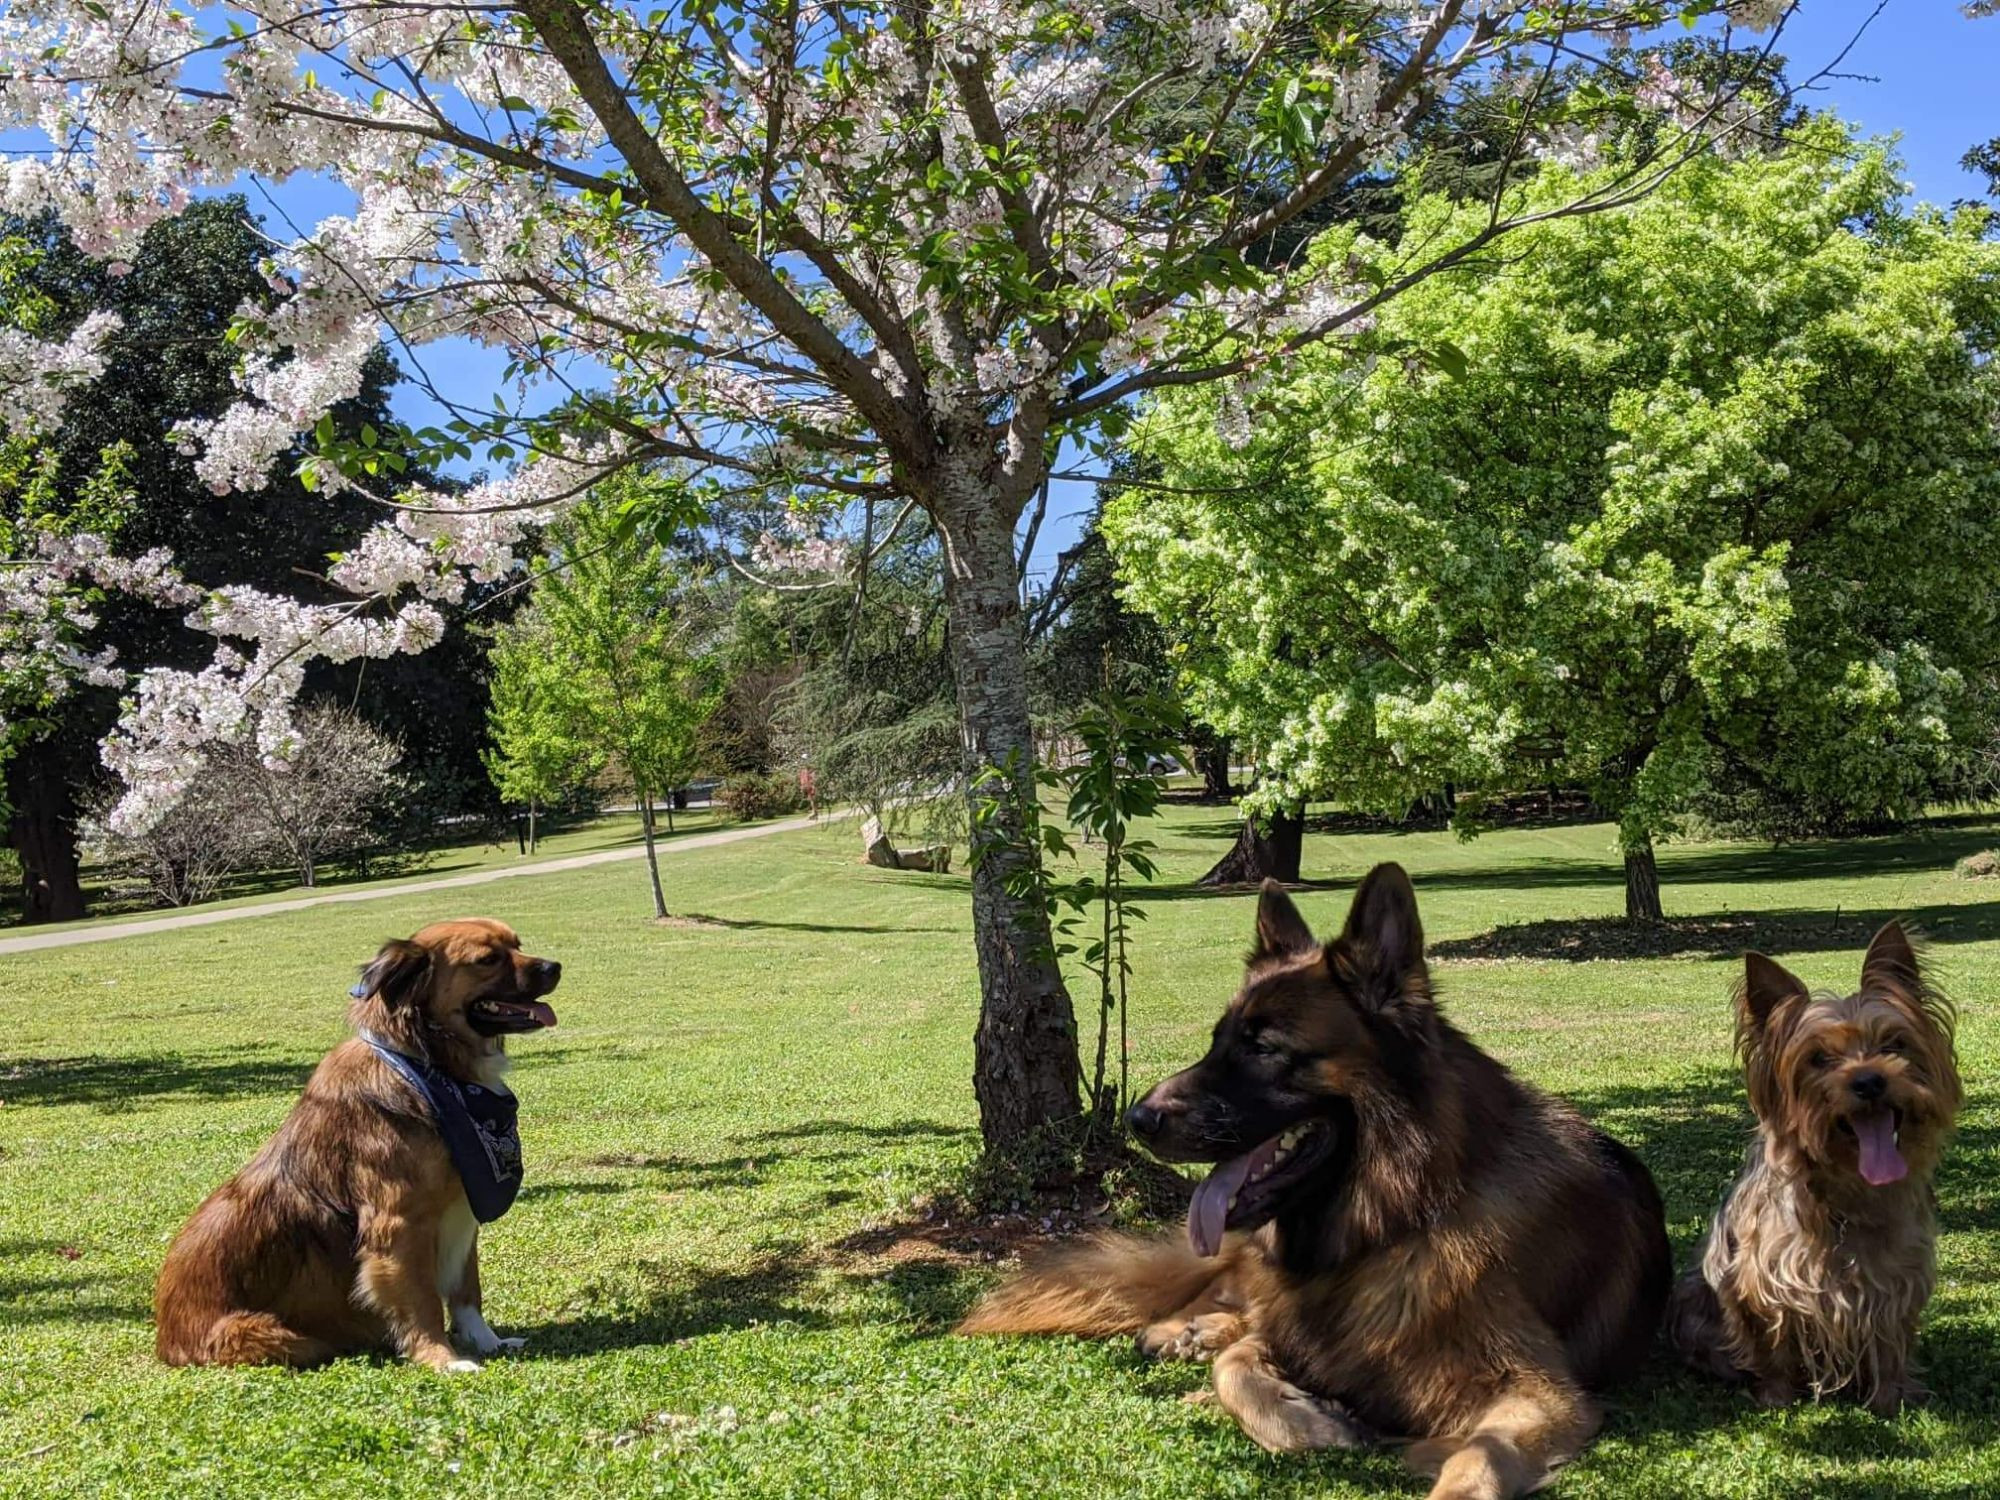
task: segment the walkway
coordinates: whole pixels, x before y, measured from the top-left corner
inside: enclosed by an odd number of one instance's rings
[[[320,906],[396,898],[428,892],[473,887],[512,878],[561,872],[644,857],[642,845],[401,884],[332,891],[260,904],[205,911],[193,911],[54,932],[0,938],[0,955],[72,946],[295,911]],[[801,817],[774,823],[662,840],[655,846],[662,859],[681,852],[719,846],[815,826],[811,817]]]

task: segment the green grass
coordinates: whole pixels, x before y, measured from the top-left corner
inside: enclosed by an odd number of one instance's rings
[[[485,838],[430,849],[420,865],[390,878],[363,880],[344,867],[322,872],[312,891],[299,885],[295,870],[250,871],[230,878],[216,898],[189,908],[160,907],[132,894],[113,894],[102,872],[93,867],[84,872],[85,893],[94,914],[76,921],[25,926],[14,909],[0,910],[0,936],[11,928],[23,933],[55,933],[173,913],[178,910],[214,910],[262,904],[324,891],[412,884],[431,879],[640,846],[644,838],[635,812],[597,815],[540,837],[533,855],[522,854],[511,834],[497,840]],[[674,813],[674,832],[667,832],[663,810],[655,833],[660,846],[685,836],[738,825],[707,807]]]
[[[977,1007],[963,879],[895,874],[858,865],[851,829],[691,852],[661,866],[670,904],[728,925],[656,928],[638,866],[614,865],[435,898],[397,898],[0,960],[0,1495],[65,1496],[1022,1496],[1346,1496],[1421,1493],[1384,1455],[1272,1459],[1184,1394],[1204,1383],[1199,1369],[1143,1367],[1128,1349],[1064,1341],[958,1342],[945,1329],[991,1275],[987,1268],[872,1255],[852,1239],[964,1170],[975,1150],[968,1056]],[[470,905],[466,895],[566,963],[559,1030],[516,1047],[530,1186],[481,1243],[490,1321],[532,1340],[525,1353],[458,1380],[363,1358],[306,1373],[161,1370],[150,1360],[149,1285],[166,1241],[199,1200],[269,1135],[342,1025],[344,988],[380,938]],[[1568,1497],[1981,1497],[2000,1493],[2000,1142],[1994,1083],[2000,914],[1983,883],[1950,879],[1953,859],[2000,841],[1993,824],[1954,823],[1909,836],[1776,852],[1735,845],[1673,849],[1661,859],[1670,913],[1757,915],[1808,982],[1850,986],[1869,926],[1891,911],[1918,914],[1960,1004],[1969,1105],[1942,1179],[1942,1281],[1922,1339],[1937,1403],[1889,1422],[1836,1406],[1766,1414],[1663,1363],[1617,1400],[1605,1435],[1557,1486]],[[1616,962],[1445,960],[1445,1003],[1482,1043],[1630,1140],[1658,1174],[1682,1254],[1734,1170],[1745,1126],[1723,1000],[1734,964],[1695,955]],[[1431,936],[1446,949],[1498,924],[1609,917],[1622,898],[1604,827],[1498,833],[1469,846],[1435,835],[1309,837],[1307,915],[1331,928],[1366,865],[1393,856],[1413,870]],[[1137,953],[1133,1073],[1147,1080],[1192,1058],[1236,976],[1250,899],[1159,891]],[[1198,873],[1233,831],[1225,814],[1177,808],[1160,833],[1169,882]]]

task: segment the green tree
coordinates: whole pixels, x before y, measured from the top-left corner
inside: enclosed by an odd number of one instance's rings
[[[599,745],[577,733],[559,657],[551,648],[547,623],[532,613],[497,634],[489,659],[493,672],[487,724],[492,744],[484,759],[490,777],[502,800],[526,807],[526,850],[536,851],[540,811],[594,778],[603,767],[606,755]]]
[[[1354,358],[1312,353],[1254,393],[1228,387],[1160,397],[1140,425],[1139,445],[1180,492],[1117,499],[1105,522],[1134,600],[1172,625],[1197,710],[1266,752],[1265,800],[1324,795],[1391,811],[1445,784],[1489,790],[1556,781],[1585,784],[1618,822],[1632,917],[1660,913],[1652,850],[1698,796],[1724,785],[1759,787],[1825,821],[1915,812],[1991,724],[1983,678],[2000,642],[2000,390],[1990,358],[2000,339],[2000,256],[1984,208],[1904,209],[1894,158],[1827,120],[1799,126],[1782,155],[1693,164],[1650,200],[1613,217],[1550,219],[1525,232],[1502,263],[1436,277],[1386,308]],[[1413,204],[1407,234],[1453,234],[1472,209],[1433,197]],[[1579,184],[1552,170],[1521,189],[1515,212],[1554,207]],[[1317,241],[1315,255],[1366,258],[1375,248],[1350,229]]]
[[[624,476],[606,485],[551,533],[547,555],[537,564],[532,603],[510,627],[496,658],[496,698],[507,703],[529,702],[540,750],[555,756],[565,747],[614,761],[630,779],[638,806],[656,917],[668,916],[655,849],[656,799],[689,779],[697,768],[700,730],[720,700],[715,606],[657,538],[628,524],[630,504],[664,481]],[[503,741],[499,752],[502,766],[518,765]]]

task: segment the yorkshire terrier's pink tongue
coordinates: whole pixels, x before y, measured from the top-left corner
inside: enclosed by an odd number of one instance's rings
[[[1895,1117],[1892,1111],[1882,1110],[1863,1116],[1852,1117],[1849,1122],[1859,1144],[1859,1173],[1871,1186],[1884,1186],[1901,1180],[1908,1174],[1908,1166],[1897,1145]]]

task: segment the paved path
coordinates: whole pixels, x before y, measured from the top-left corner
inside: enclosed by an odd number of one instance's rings
[[[641,858],[645,852],[642,845],[525,864],[499,867],[453,876],[389,886],[334,891],[254,905],[204,911],[195,911],[56,932],[0,938],[0,955],[78,945],[301,910],[313,907],[393,898],[434,891],[471,887],[516,877],[546,874]],[[660,840],[655,847],[662,859],[689,850],[708,848],[815,826],[812,818],[802,817],[768,824]]]

